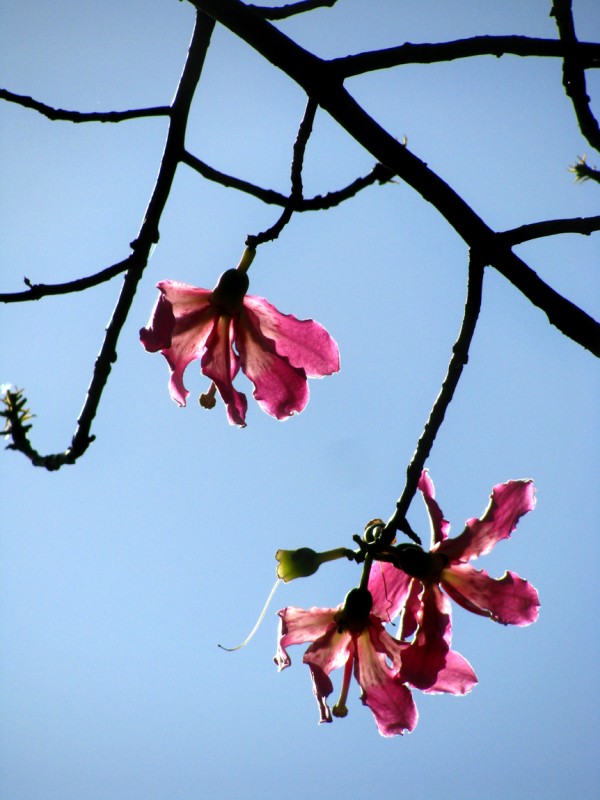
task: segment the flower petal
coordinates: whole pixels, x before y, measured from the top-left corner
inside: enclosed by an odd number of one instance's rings
[[[376,626],[370,625],[356,640],[355,676],[362,690],[362,702],[371,709],[380,734],[387,737],[403,733],[405,730],[412,731],[417,724],[418,713],[410,691],[398,677],[397,673],[387,665],[385,656],[382,652],[385,648],[381,641],[382,632]]]
[[[301,412],[309,400],[309,393],[306,375],[303,370],[293,366],[284,358],[277,353],[273,342],[262,334],[255,315],[251,310],[243,308],[236,324],[236,342],[240,355],[242,370],[253,383],[255,387],[253,395],[265,412],[280,420],[286,419],[293,414]]]
[[[375,561],[372,566],[369,578],[368,588],[373,598],[372,614],[386,622],[390,622],[399,614],[403,607],[413,578],[389,563],[379,561]]]
[[[167,360],[171,373],[169,388],[171,396],[180,405],[184,407],[189,394],[183,383],[183,374],[189,363],[201,356],[204,346],[217,320],[217,313],[209,303],[210,291],[174,281],[162,281],[157,285],[161,293],[153,311],[148,325],[140,331],[140,340],[147,351],[154,352],[160,350]]]
[[[437,679],[434,685],[424,691],[429,694],[438,693],[448,693],[456,695],[463,695],[471,691],[478,681],[477,677],[468,661],[464,657],[454,650],[449,650],[446,656],[446,663],[444,667],[438,674]]]
[[[400,639],[409,639],[414,633],[418,626],[418,619],[422,604],[421,595],[423,588],[423,584],[417,579],[413,579],[405,604],[402,614],[402,618],[399,636]]]
[[[302,370],[310,377],[321,377],[339,371],[339,352],[337,344],[323,326],[312,320],[300,320],[293,316],[283,314],[262,297],[247,295],[244,300],[244,307],[252,312],[263,335],[274,342],[277,353],[285,358],[292,366]]]
[[[335,608],[320,608],[314,607],[308,610],[301,609],[296,607],[287,607],[277,612],[280,618],[278,638],[278,650],[274,660],[280,671],[292,664],[286,650],[287,646],[309,642],[313,642],[323,636],[334,623],[334,616],[339,609]]]
[[[446,539],[450,529],[450,523],[445,519],[441,510],[435,499],[435,489],[427,470],[423,470],[418,482],[418,488],[422,493],[430,518],[432,545],[433,545]]]
[[[501,579],[493,579],[483,570],[479,571],[469,564],[453,564],[441,572],[441,585],[455,601],[468,610],[487,616],[500,623],[521,626],[529,625],[537,619],[539,611],[539,601],[538,594],[534,587],[514,573],[507,571]]]
[[[247,400],[244,394],[237,391],[233,386],[232,382],[239,369],[239,358],[232,347],[231,336],[233,324],[231,318],[227,316],[221,316],[212,331],[206,342],[206,350],[202,358],[201,367],[203,374],[213,380],[226,406],[228,419],[231,424],[244,428],[247,408]]]
[[[320,722],[331,722],[331,712],[326,700],[333,690],[333,686],[329,676],[330,672],[346,664],[353,651],[352,636],[346,632],[340,633],[334,621],[325,633],[320,637],[308,648],[303,657],[303,662],[309,664],[313,686],[313,691],[316,698],[320,714]]]
[[[509,537],[521,516],[535,508],[534,486],[531,480],[516,480],[495,486],[490,497],[490,503],[481,518],[468,520],[464,531],[457,537],[442,544],[438,550],[453,560],[467,561],[490,552],[498,541]]]
[[[436,584],[429,584],[424,588],[421,608],[417,618],[419,625],[413,642],[402,654],[401,678],[415,687],[424,690],[431,689],[436,683],[439,674],[446,665],[446,658],[450,648],[451,634],[451,610],[449,601]]]

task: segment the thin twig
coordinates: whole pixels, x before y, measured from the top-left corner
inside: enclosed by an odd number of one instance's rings
[[[563,73],[563,83],[567,96],[571,99],[581,132],[591,146],[600,152],[600,127],[590,108],[590,100],[586,89],[585,66],[581,57],[575,30],[571,4],[571,0],[553,0],[551,14],[555,18],[560,38],[564,48]]]
[[[34,284],[28,278],[24,278],[24,282],[29,287],[26,291],[11,293],[0,293],[0,302],[5,303],[31,301],[38,300],[44,296],[61,295],[85,290],[106,282],[114,277],[127,271],[132,265],[132,255],[124,260],[104,269],[93,275],[57,284]]]
[[[593,232],[600,230],[600,216],[584,217],[550,220],[527,224],[496,234],[511,246],[528,241],[544,237],[568,233],[575,233],[585,235],[589,235]]]
[[[268,229],[256,235],[249,235],[246,240],[246,246],[254,249],[265,242],[275,240],[291,218],[296,206],[302,199],[303,195],[302,172],[305,152],[308,141],[312,132],[312,128],[317,108],[317,103],[309,97],[293,148],[293,155],[291,169],[291,192],[288,200],[280,217],[275,224]]]
[[[87,450],[94,437],[89,433],[113,364],[117,358],[117,345],[119,336],[130,311],[137,287],[147,263],[152,247],[159,239],[159,224],[184,148],[184,138],[191,104],[200,76],[215,22],[198,11],[188,54],[171,109],[169,129],[158,175],[138,236],[131,246],[133,250],[120,294],[105,333],[105,337],[95,363],[91,380],[70,446],[64,452],[42,456],[32,447],[23,431],[16,431],[9,446],[25,454],[35,466],[41,466],[54,471],[65,464],[73,464]]]
[[[297,2],[280,7],[279,8],[249,4],[249,8],[261,14],[265,19],[274,20],[280,20],[288,18],[294,15],[324,7],[332,7],[338,0],[298,0]]]
[[[395,511],[386,524],[382,538],[388,545],[393,539],[396,531],[402,530],[409,507],[417,488],[418,481],[444,418],[447,409],[453,397],[464,368],[468,361],[469,351],[481,307],[484,264],[472,251],[470,255],[467,294],[462,323],[458,337],[453,347],[447,373],[438,396],[435,401],[406,473],[406,484],[401,496],[397,502]]]
[[[541,39],[515,35],[495,36],[489,35],[436,43],[407,43],[394,47],[336,58],[328,61],[342,77],[349,77],[376,70],[411,64],[430,64],[480,56],[493,56],[498,58],[504,55],[514,55],[522,57],[564,57],[564,46],[560,41],[549,39]],[[600,44],[587,43],[577,43],[577,51],[581,64],[586,68],[600,68]]]
[[[169,106],[162,106],[122,111],[96,112],[84,112],[63,110],[54,108],[31,97],[17,94],[5,89],[0,89],[0,98],[5,100],[36,111],[54,121],[67,121],[75,123],[94,122],[116,123],[126,120],[159,116],[168,116],[171,110]]]

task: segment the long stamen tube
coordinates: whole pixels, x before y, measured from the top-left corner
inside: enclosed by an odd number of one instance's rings
[[[218,643],[218,647],[228,652],[233,652],[242,648],[249,643],[260,626],[277,588],[281,581],[278,577],[270,593],[259,617],[254,627],[244,641],[235,647],[229,648]]]

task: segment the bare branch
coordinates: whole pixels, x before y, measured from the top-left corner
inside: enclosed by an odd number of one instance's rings
[[[128,258],[93,275],[71,281],[58,284],[33,284],[28,278],[24,278],[24,282],[29,288],[25,291],[13,293],[0,293],[0,302],[6,303],[38,300],[43,297],[53,295],[61,295],[85,290],[103,283],[124,272],[132,266],[132,255]]]
[[[465,366],[468,362],[469,351],[481,307],[484,264],[472,251],[470,258],[467,294],[462,323],[458,337],[452,349],[452,354],[444,381],[430,413],[429,417],[407,470],[407,477],[405,487],[401,496],[397,502],[395,511],[386,524],[382,540],[391,543],[397,530],[403,530],[406,515],[417,488],[418,481],[455,391]]]
[[[42,466],[49,470],[55,470],[66,464],[73,464],[87,449],[94,438],[90,432],[102,395],[117,355],[118,338],[128,316],[137,287],[147,263],[152,246],[158,241],[160,219],[165,206],[184,147],[184,138],[192,99],[200,76],[214,26],[214,22],[199,11],[186,60],[173,103],[167,139],[156,183],[137,238],[132,244],[133,251],[118,300],[106,330],[106,334],[94,366],[92,377],[70,446],[62,453],[40,456],[30,443],[26,434],[12,439],[9,447],[18,450],[28,457],[35,466]]]
[[[438,43],[406,43],[399,46],[332,59],[328,63],[334,67],[341,76],[348,77],[375,70],[385,69],[408,64],[430,64],[480,56],[493,56],[514,55],[524,57],[551,57],[564,58],[565,50],[563,43],[557,40],[532,38],[518,35],[494,36],[489,35]],[[585,68],[600,68],[600,45],[595,43],[577,43],[576,48],[580,62]]]
[[[545,312],[550,322],[564,334],[600,357],[600,324],[541,280],[537,274],[511,250],[459,195],[422,161],[371,118],[344,88],[342,81],[329,64],[303,49],[277,29],[248,9],[238,0],[193,0],[193,4],[227,27],[297,82],[311,96],[360,144],[434,206],[472,249],[476,251],[484,262],[493,266],[510,281],[535,305]]]
[[[280,7],[259,6],[252,4],[247,5],[249,8],[261,14],[265,19],[274,20],[279,20],[288,18],[294,15],[324,7],[332,7],[338,0],[297,0],[297,2]]]
[[[345,188],[312,198],[302,199],[295,201],[294,211],[301,212],[322,210],[336,206],[356,195],[360,191],[377,182],[381,184],[388,182],[393,178],[394,174],[381,164],[376,164],[368,175],[356,179]],[[252,195],[268,204],[284,206],[289,202],[289,197],[277,191],[263,188],[239,178],[228,175],[217,170],[185,150],[181,160],[207,179]]]
[[[592,216],[594,217],[561,219],[542,221],[523,225],[516,228],[499,233],[498,236],[511,246],[538,238],[568,233],[575,233],[585,235],[589,235],[593,232],[600,230],[600,216]]]
[[[600,170],[591,167],[587,164],[585,156],[579,158],[576,164],[568,169],[575,174],[576,181],[583,182],[587,180],[591,180],[600,183]]]
[[[587,93],[585,75],[585,66],[581,58],[575,31],[570,0],[553,0],[551,14],[555,18],[562,44],[564,48],[563,75],[563,83],[567,96],[571,99],[581,132],[591,146],[600,152],[600,128],[590,108],[590,99]]]
[[[296,203],[300,202],[303,196],[302,173],[305,150],[312,131],[317,105],[316,101],[309,98],[306,106],[304,115],[299,127],[293,150],[293,156],[291,168],[291,192],[289,198],[279,219],[272,227],[256,235],[249,235],[246,240],[246,246],[254,249],[261,244],[276,239],[292,217]]]
[[[37,111],[53,121],[69,121],[74,123],[93,122],[102,122],[115,123],[130,119],[160,116],[168,116],[171,112],[170,106],[162,106],[122,111],[96,112],[82,112],[57,109],[36,100],[28,96],[19,95],[4,89],[0,89],[0,98]]]

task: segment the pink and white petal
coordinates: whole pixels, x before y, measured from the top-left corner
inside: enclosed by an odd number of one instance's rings
[[[211,290],[198,287],[177,281],[166,280],[158,282],[157,287],[165,298],[172,304],[177,319],[183,318],[191,313],[204,310],[210,303]]]
[[[390,622],[399,614],[403,607],[407,597],[411,583],[413,579],[401,570],[386,562],[376,561],[372,565],[369,578],[368,587],[373,599],[372,614],[386,622]]]
[[[171,346],[172,337],[176,322],[172,304],[160,293],[150,316],[147,326],[141,329],[139,333],[141,342],[144,348],[149,352],[157,352]]]
[[[252,324],[259,327],[263,335],[274,342],[277,353],[287,359],[292,366],[303,370],[310,377],[321,377],[339,371],[340,366],[338,345],[322,325],[312,320],[300,320],[293,316],[283,314],[262,297],[247,295],[244,300],[244,309],[253,317]]]
[[[470,610],[476,609],[500,623],[521,626],[529,625],[537,619],[539,612],[539,598],[536,589],[529,583],[521,578],[515,573],[507,571],[501,579],[493,579],[483,570],[477,571],[469,564],[454,564],[442,571],[441,576],[442,587],[454,598],[460,597],[459,603]]]
[[[423,584],[417,579],[413,579],[409,589],[402,615],[402,619],[399,634],[399,638],[403,640],[412,637],[418,626],[418,621],[422,604],[421,595],[423,591]]]
[[[489,505],[481,518],[468,520],[464,531],[455,539],[444,542],[438,549],[453,561],[457,560],[466,561],[488,553],[502,539],[509,538],[521,517],[535,507],[534,485],[531,480],[516,480],[495,486],[491,494]]]
[[[381,735],[388,737],[413,730],[417,723],[418,713],[410,691],[397,676],[396,672],[387,666],[385,656],[380,652],[379,633],[370,625],[356,640],[356,656],[354,664],[355,676],[362,690],[362,702],[370,708],[374,716],[376,724]]]
[[[422,598],[422,606],[418,616],[419,626],[412,644],[403,653],[400,675],[402,680],[421,690],[431,689],[436,683],[440,672],[444,669],[451,642],[451,611],[449,601],[436,584],[430,584],[425,587]]]
[[[325,634],[331,626],[335,624],[334,617],[339,608],[313,608],[306,610],[295,607],[286,607],[278,612],[279,619],[278,650],[274,660],[280,670],[289,666],[291,662],[286,650],[288,646],[310,642],[314,642]]]
[[[334,670],[342,666],[347,662],[352,646],[352,635],[345,631],[340,632],[334,620],[327,629],[327,630],[310,645],[303,657],[303,662],[322,670],[326,676]]]
[[[431,532],[432,546],[445,540],[449,533],[450,527],[450,523],[444,518],[443,513],[435,499],[435,489],[427,470],[423,470],[418,482],[418,488],[421,492],[429,514],[431,526]]]
[[[204,311],[191,315],[187,320],[191,325],[180,327],[177,322],[172,338],[171,346],[161,351],[168,363],[171,371],[169,390],[172,398],[181,406],[185,406],[189,393],[183,382],[184,373],[188,365],[193,361],[201,358],[206,342],[217,325],[218,321],[211,307],[207,307]]]
[[[332,716],[330,708],[326,700],[333,691],[333,684],[329,677],[320,667],[309,664],[313,690],[313,693],[317,701],[320,716],[319,723],[332,723]]]
[[[259,328],[251,325],[252,315],[242,312],[236,324],[236,343],[239,350],[242,370],[255,386],[253,395],[263,410],[280,421],[294,414],[301,412],[308,402],[309,392],[307,380],[304,371],[293,366],[276,352],[273,342],[262,334]]]
[[[409,643],[400,641],[392,637],[384,628],[382,620],[371,615],[370,620],[370,629],[369,633],[374,648],[385,657],[387,663],[396,673],[400,670],[404,653],[409,646]]]
[[[446,662],[444,667],[438,674],[436,683],[428,689],[425,690],[426,693],[447,693],[457,695],[463,695],[471,691],[478,682],[477,677],[468,661],[456,651],[449,650],[446,656]]]
[[[233,386],[232,382],[239,369],[240,359],[233,349],[231,340],[233,328],[232,319],[227,316],[221,316],[206,342],[206,350],[202,358],[201,365],[202,373],[211,379],[215,384],[226,406],[229,422],[240,427],[244,427],[247,408],[247,400],[244,394],[237,391]]]

